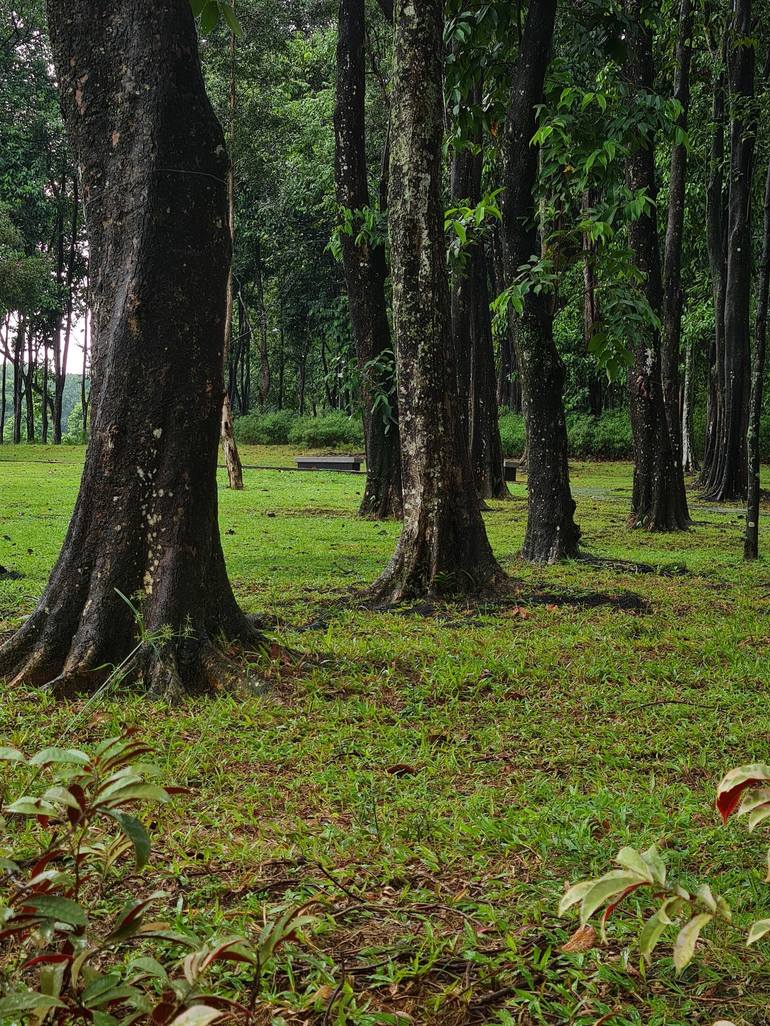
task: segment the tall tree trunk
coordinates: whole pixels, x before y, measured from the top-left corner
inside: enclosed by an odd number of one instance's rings
[[[367,171],[365,136],[365,0],[340,0],[337,53],[337,89],[334,119],[335,131],[335,177],[337,202],[353,214],[353,235],[342,234],[342,259],[355,348],[362,384],[362,400],[366,455],[367,479],[360,510],[361,515],[383,518],[402,515],[402,488],[397,396],[389,356],[392,350],[385,292],[387,272],[384,241],[357,240],[359,214],[370,202]]]
[[[599,325],[600,313],[598,302],[595,262],[596,246],[584,232],[582,239],[583,267],[583,325],[584,341],[587,354],[592,339]],[[588,387],[589,412],[595,417],[600,417],[602,410],[603,396],[602,382],[598,372],[594,371],[592,366]],[[589,210],[592,201],[589,190],[583,196],[583,210]]]
[[[374,594],[387,602],[425,594],[474,592],[502,575],[487,539],[465,444],[460,429],[456,373],[451,336],[441,190],[441,153],[443,133],[442,60],[443,0],[396,0],[390,167],[390,221],[394,317],[402,454],[404,527],[391,563],[374,585]]]
[[[267,312],[264,295],[264,288],[261,253],[261,245],[257,239],[255,258],[257,307],[259,322],[259,347],[260,369],[259,400],[263,409],[268,402],[270,389],[270,366],[268,348],[268,329]]]
[[[43,339],[43,371],[41,395],[41,441],[44,446],[48,443],[48,419],[49,397],[48,385],[49,371],[49,361],[47,343]]]
[[[451,284],[451,321],[453,345],[457,367],[462,430],[467,442],[475,484],[480,498],[506,498],[509,494],[504,478],[502,446],[499,429],[496,396],[497,383],[495,370],[486,254],[482,240],[478,240],[468,249],[464,266],[455,270]],[[454,205],[466,202],[473,208],[481,199],[483,159],[479,138],[475,138],[478,150],[465,147],[456,150],[452,162],[451,197]],[[470,103],[481,104],[481,84],[477,82],[471,89]]]
[[[694,446],[693,415],[695,395],[694,357],[692,340],[690,338],[686,343],[685,360],[685,370],[682,395],[682,467],[684,472],[688,474],[696,474],[699,468],[698,458]]]
[[[217,645],[221,637],[257,647],[264,642],[236,604],[226,573],[217,524],[216,462],[223,389],[224,308],[230,251],[226,188],[227,160],[223,134],[206,96],[199,63],[195,25],[188,0],[151,4],[141,0],[116,0],[106,12],[97,0],[48,0],[49,25],[66,127],[81,168],[91,260],[93,317],[93,417],[80,491],[61,554],[37,607],[18,632],[0,648],[0,676],[59,687],[93,686],[106,676],[105,664],[129,666],[154,690],[173,696],[183,690],[221,688],[234,666]],[[123,595],[141,609],[142,634]]]
[[[508,310],[505,320],[505,331],[501,334],[499,344],[499,366],[497,384],[497,406],[506,408],[512,412],[520,414],[522,410],[520,379],[517,372],[514,340],[515,336],[515,324],[512,310]],[[490,251],[492,256],[489,265],[492,275],[493,288],[496,296],[504,292],[506,276],[505,272],[502,240],[499,226],[495,225],[492,230]]]
[[[82,432],[84,440],[87,436],[88,430],[89,396],[87,389],[88,360],[89,346],[89,308],[87,304],[84,313],[83,352],[81,383],[81,402]]]
[[[568,444],[563,399],[564,367],[554,341],[551,297],[531,290],[524,296],[523,311],[517,320],[515,337],[525,419],[527,428],[528,515],[523,554],[526,559],[549,563],[578,553],[580,530],[574,519],[575,505],[571,495],[568,466]],[[531,0],[514,72],[505,132],[505,188],[502,207],[505,268],[508,281],[513,281],[519,267],[541,251],[536,224],[534,189],[537,175],[538,149],[529,144],[536,129],[536,107],[542,103],[545,76],[550,58],[557,0]]]
[[[724,186],[726,58],[727,33],[723,32],[712,83],[712,122],[708,177],[706,191],[707,217],[706,236],[714,309],[714,337],[710,346],[704,455],[700,483],[707,493],[716,487],[724,426],[725,371],[724,352],[724,321],[726,274],[726,244]]]
[[[27,369],[24,380],[24,386],[27,442],[32,444],[35,440],[35,418],[33,385],[37,367],[37,352],[34,345],[34,333],[28,325],[26,334],[27,342]]]
[[[736,0],[730,34],[728,62],[731,103],[730,136],[730,171],[726,238],[727,260],[724,300],[724,335],[723,372],[724,392],[722,427],[715,460],[705,490],[705,497],[717,501],[740,498],[745,495],[747,476],[746,434],[748,421],[751,281],[752,246],[750,208],[756,125],[756,116],[751,110],[754,87],[755,48],[751,37],[752,31],[751,0]]]
[[[762,408],[770,283],[770,164],[769,160],[765,188],[762,246],[759,274],[754,352],[752,356],[751,393],[747,440],[748,464],[747,502],[744,559],[755,559],[758,555],[758,539],[760,492],[760,424]]]
[[[13,352],[13,371],[14,375],[13,392],[13,429],[12,440],[14,444],[20,444],[21,440],[23,378],[23,363],[25,340],[25,320],[23,314],[18,314],[17,328]]]
[[[242,490],[244,486],[242,465],[234,433],[232,409],[229,392],[226,387],[223,398],[220,433],[229,486],[232,490]],[[233,270],[231,261],[228,272],[225,307],[225,327],[223,353],[223,372],[226,377],[230,367],[230,347],[232,338],[234,297],[233,292]],[[230,74],[228,108],[229,123],[228,130],[231,152],[235,135],[236,97],[235,54],[236,50],[235,33],[230,33]],[[231,241],[231,251],[234,246],[235,236],[235,187],[233,163],[231,158],[227,174],[227,215]]]
[[[7,402],[6,391],[7,369],[7,358],[4,350],[2,357],[2,373],[0,385],[0,444],[4,443],[5,426]]]
[[[62,440],[62,409],[64,389],[66,384],[67,368],[73,317],[73,292],[75,260],[77,249],[79,198],[77,176],[73,177],[72,212],[68,256],[64,284],[66,299],[63,342],[55,366],[53,426],[53,444],[60,444]]]
[[[670,168],[667,225],[664,251],[661,362],[663,397],[674,459],[681,465],[683,448],[679,366],[681,346],[681,325],[683,302],[681,271],[687,173],[687,148],[684,141],[675,140],[672,149]],[[692,0],[681,0],[676,55],[674,98],[682,107],[676,126],[683,132],[687,132],[689,105],[689,82],[692,51],[693,7]]]
[[[628,524],[654,531],[686,529],[690,523],[681,461],[675,457],[667,424],[661,378],[660,336],[656,328],[648,324],[639,330],[634,346],[634,360],[628,375],[631,420],[634,444],[634,468],[632,508]],[[663,292],[660,253],[655,213],[647,210],[629,226],[629,241],[636,265],[644,275],[646,297],[653,311],[661,315]],[[625,6],[631,25],[627,40],[628,54],[626,72],[630,87],[637,94],[652,93],[654,77],[651,34],[643,19],[642,10],[643,0],[626,0]],[[654,144],[651,138],[641,139],[626,161],[626,185],[635,193],[643,189],[654,203],[657,195]]]

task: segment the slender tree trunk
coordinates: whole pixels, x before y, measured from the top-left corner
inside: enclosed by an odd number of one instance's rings
[[[752,246],[750,208],[756,126],[756,116],[750,111],[754,88],[755,48],[750,39],[752,33],[751,0],[736,0],[730,34],[728,63],[731,101],[730,140],[730,172],[727,221],[727,260],[724,300],[724,336],[723,370],[724,392],[722,425],[715,462],[705,489],[705,497],[717,501],[741,498],[745,495],[747,476],[746,434],[748,421],[751,281]]]
[[[713,75],[712,92],[712,128],[708,178],[706,193],[707,207],[707,230],[706,234],[714,309],[715,331],[709,354],[709,369],[704,456],[700,482],[707,494],[717,486],[719,465],[724,426],[725,371],[724,354],[724,319],[726,276],[726,242],[724,188],[726,54],[726,31],[719,49],[720,57]]]
[[[548,563],[578,554],[580,531],[574,519],[575,505],[571,495],[568,466],[568,444],[563,400],[564,368],[554,341],[552,307],[549,296],[529,290],[524,299],[523,312],[517,320],[515,337],[525,419],[527,427],[528,515],[523,554],[529,560]],[[514,73],[505,133],[505,188],[502,205],[504,254],[507,279],[512,282],[520,266],[541,250],[536,226],[534,189],[537,175],[538,149],[529,145],[536,128],[536,107],[543,102],[543,86],[550,57],[556,10],[556,0],[531,0]]]
[[[451,336],[441,193],[441,153],[443,132],[442,61],[443,3],[439,0],[396,0],[390,167],[390,218],[393,294],[403,473],[404,526],[391,564],[374,585],[374,594],[386,602],[425,594],[474,592],[502,576],[488,543],[464,441],[460,429],[456,373]]]
[[[259,402],[261,406],[265,407],[269,399],[270,385],[270,368],[268,348],[268,329],[267,312],[264,295],[264,287],[260,244],[257,240],[255,256],[257,308],[259,321],[259,347],[260,369]]]
[[[87,388],[88,358],[89,346],[89,309],[87,304],[84,313],[83,356],[81,382],[82,433],[84,440],[87,436],[88,426],[89,398]]]
[[[26,431],[27,442],[32,444],[35,440],[35,418],[33,385],[37,367],[37,353],[34,346],[34,334],[28,325],[26,334],[27,342],[27,369],[25,377],[25,397]]]
[[[62,411],[63,397],[66,381],[68,359],[71,337],[73,313],[73,289],[75,260],[77,249],[79,199],[77,175],[73,179],[72,213],[68,256],[64,284],[66,297],[66,304],[63,341],[58,361],[55,361],[53,427],[53,444],[62,444]]]
[[[656,328],[648,324],[640,329],[634,347],[634,360],[628,375],[631,420],[635,455],[632,508],[628,524],[653,531],[686,529],[690,523],[681,461],[673,453],[666,417],[661,378],[660,336]],[[647,210],[629,228],[629,242],[637,267],[644,273],[646,297],[652,309],[659,315],[662,309],[663,293],[660,254],[655,213]],[[628,35],[628,55],[626,71],[630,87],[639,94],[652,92],[654,78],[651,34],[642,17],[643,0],[626,0],[625,8],[632,25]],[[634,192],[644,190],[654,203],[657,195],[654,146],[652,139],[643,139],[626,160],[626,185]]]
[[[0,386],[0,444],[4,443],[5,426],[7,402],[6,391],[7,369],[7,357],[3,351],[2,362],[2,374]]]
[[[518,414],[522,412],[521,388],[515,361],[515,325],[513,312],[509,310],[506,316],[505,329],[500,338],[499,370],[497,384],[497,405]],[[499,226],[494,225],[491,235],[491,259],[489,265],[492,275],[493,288],[496,296],[504,291],[506,278],[505,273],[502,238]]]
[[[685,358],[685,372],[682,393],[682,465],[684,473],[693,474],[698,472],[699,466],[693,440],[693,415],[695,392],[695,386],[693,362],[693,347],[692,340],[688,340],[686,345]]]
[[[78,499],[61,554],[37,607],[14,637],[0,647],[0,676],[63,688],[102,682],[107,664],[132,668],[152,689],[174,697],[183,690],[222,688],[234,666],[218,646],[219,638],[259,647],[264,641],[237,606],[227,577],[217,522],[216,462],[223,389],[224,310],[230,252],[226,189],[227,159],[223,135],[206,96],[199,61],[195,25],[188,0],[149,4],[142,0],[116,0],[106,12],[97,0],[48,0],[48,20],[67,131],[81,167],[92,269],[93,339],[92,427]],[[143,630],[140,636],[134,614],[123,595],[141,610]]]
[[[672,149],[670,168],[667,225],[664,251],[661,362],[663,397],[674,459],[683,466],[682,414],[680,404],[680,381],[679,366],[681,346],[681,324],[683,304],[681,273],[687,174],[687,147],[683,141],[675,140]],[[677,127],[683,132],[687,132],[690,88],[689,84],[692,49],[693,11],[692,0],[681,0],[676,56],[674,98],[682,105]]]
[[[464,267],[455,269],[451,284],[451,320],[453,345],[458,371],[458,387],[463,435],[467,441],[472,470],[479,498],[506,498],[509,494],[504,478],[502,446],[499,429],[496,395],[497,386],[495,370],[486,254],[482,240],[477,240],[468,250]],[[452,165],[451,194],[453,204],[467,203],[473,208],[481,199],[483,160],[480,138],[476,138],[477,152],[465,147],[455,152]],[[473,104],[481,104],[481,83],[475,83],[470,99]]]
[[[43,445],[48,444],[48,419],[49,397],[48,385],[49,373],[49,361],[47,343],[43,339],[43,367],[41,409],[41,440]]]
[[[584,340],[587,354],[589,351],[589,346],[600,322],[595,264],[596,246],[585,233],[582,239],[583,265],[583,318]],[[589,410],[594,417],[599,417],[602,411],[603,397],[602,381],[598,373],[592,370],[588,385]],[[586,211],[591,206],[592,198],[587,190],[583,198],[583,207]]]
[[[387,272],[384,241],[363,239],[357,242],[360,212],[370,204],[365,143],[365,0],[340,0],[337,54],[337,88],[335,112],[335,177],[337,203],[353,212],[354,226],[353,235],[342,235],[342,259],[357,361],[361,377],[363,416],[366,451],[367,480],[360,509],[361,515],[383,518],[402,515],[401,462],[399,448],[398,405],[390,355],[392,350],[385,292]]]
[[[225,389],[222,406],[220,434],[227,473],[229,487],[234,490],[242,490],[244,486],[242,465],[234,433],[232,410],[229,391]],[[227,376],[230,368],[230,347],[232,338],[233,316],[233,270],[231,261],[228,272],[225,308],[225,328],[223,354],[224,375]],[[229,121],[228,133],[231,150],[234,142],[235,132],[236,100],[235,53],[235,33],[230,34],[230,75],[228,109]],[[231,158],[227,174],[227,212],[232,251],[235,239],[235,188],[233,163]]]
[[[770,285],[770,164],[769,160],[765,188],[762,246],[758,286],[755,344],[752,356],[751,392],[747,439],[748,467],[746,528],[744,546],[744,558],[748,560],[758,558],[758,539],[760,492],[760,424],[762,408]]]
[[[20,444],[21,440],[23,372],[23,358],[25,342],[25,321],[23,315],[19,314],[17,324],[16,336],[13,353],[13,371],[14,375],[13,392],[13,432],[12,439],[14,444]]]

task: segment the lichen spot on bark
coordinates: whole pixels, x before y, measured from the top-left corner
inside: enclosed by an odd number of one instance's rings
[[[153,435],[156,439],[160,439],[162,435],[162,427],[158,427],[153,430]]]

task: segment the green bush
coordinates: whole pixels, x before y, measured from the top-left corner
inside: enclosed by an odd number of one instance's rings
[[[234,423],[235,434],[238,441],[247,444],[274,445],[289,443],[289,433],[296,416],[290,411],[276,411],[267,413],[254,412],[236,419]]]
[[[512,458],[521,456],[524,450],[525,436],[524,421],[522,416],[503,409],[500,411],[499,424],[503,452],[504,456]]]
[[[319,417],[298,418],[294,421],[289,431],[288,440],[291,444],[311,448],[332,448],[344,446],[362,447],[364,443],[362,423],[359,417],[349,417],[340,411],[333,411]]]
[[[632,457],[632,439],[630,423],[627,410],[605,412],[598,420],[589,414],[575,413],[567,415],[567,425],[570,457],[577,458],[623,459]],[[522,416],[501,410],[499,423],[504,456],[517,457],[523,453],[525,441],[524,421]]]

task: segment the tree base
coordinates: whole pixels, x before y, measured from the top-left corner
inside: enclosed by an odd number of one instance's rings
[[[460,571],[447,571],[430,574],[417,562],[400,559],[397,553],[392,563],[373,584],[366,594],[372,605],[386,607],[416,599],[446,600],[473,596],[478,597],[497,595],[501,589],[507,589],[509,585],[508,577],[495,561],[473,573]]]

